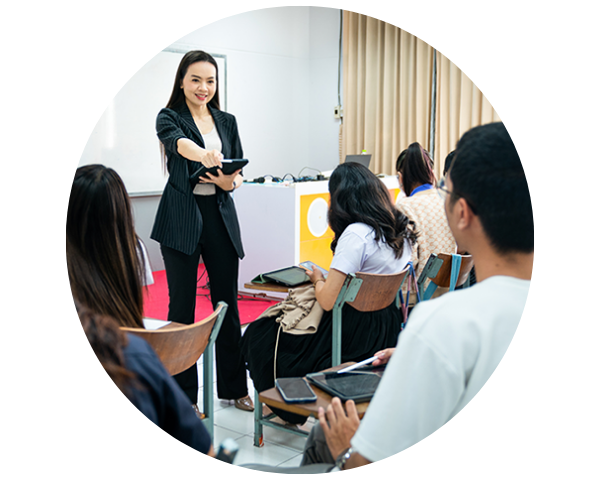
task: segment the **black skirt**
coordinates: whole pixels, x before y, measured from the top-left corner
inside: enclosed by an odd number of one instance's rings
[[[402,312],[395,307],[395,302],[386,308],[373,312],[359,312],[346,303],[342,310],[342,363],[352,361],[357,362],[373,356],[377,351],[396,346],[402,323]],[[332,367],[332,311],[324,313],[316,333],[305,335],[294,335],[280,331],[277,352],[277,377],[300,377],[312,372],[320,371]],[[261,392],[274,387],[274,371],[273,364],[279,324],[272,317],[257,320],[248,326],[242,338],[242,355],[249,371],[256,390]],[[272,409],[279,417],[291,423],[303,423],[307,418],[283,411]]]

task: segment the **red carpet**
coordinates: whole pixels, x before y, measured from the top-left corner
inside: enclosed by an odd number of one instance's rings
[[[153,272],[154,284],[148,286],[144,296],[144,317],[153,318],[167,321],[169,297],[165,271],[161,271]],[[241,326],[252,322],[265,310],[277,302],[261,299],[245,298],[241,298],[237,300]],[[198,275],[199,280],[198,284],[195,317],[197,321],[201,320],[208,316],[213,310],[208,290],[206,286],[207,277],[204,270],[204,265],[200,263]]]

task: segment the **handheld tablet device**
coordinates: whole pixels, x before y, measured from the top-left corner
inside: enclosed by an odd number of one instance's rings
[[[249,163],[249,160],[245,159],[228,160],[224,159],[222,162],[222,167],[220,168],[216,166],[214,167],[208,168],[202,165],[195,171],[190,175],[189,180],[192,185],[196,185],[199,181],[199,177],[202,176],[208,178],[206,175],[207,172],[214,176],[218,175],[217,170],[221,170],[225,175],[230,175],[236,171],[241,169]]]
[[[297,286],[310,281],[305,269],[295,266],[293,266],[275,271],[266,273],[262,275],[265,279],[291,287]]]
[[[358,403],[368,401],[372,398],[382,377],[376,373],[355,370],[344,374],[337,374],[337,372],[319,372],[306,375],[307,380],[332,396],[336,396],[343,401],[352,400]]]
[[[327,278],[328,272],[327,270],[321,267],[310,261],[306,261],[299,264],[302,268],[303,267],[307,268],[313,271],[316,269],[320,270],[323,274],[324,278]]]

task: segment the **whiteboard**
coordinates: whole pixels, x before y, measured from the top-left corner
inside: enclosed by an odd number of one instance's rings
[[[157,114],[167,103],[171,93],[178,65],[187,50],[168,48],[159,53],[138,71],[123,87],[110,103],[95,127],[84,150],[78,166],[99,163],[114,169],[122,178],[129,194],[133,196],[153,195],[162,192],[167,178],[163,170],[155,124]],[[219,85],[220,105],[224,111],[227,107],[226,82],[227,72],[225,55],[211,53],[219,67]]]

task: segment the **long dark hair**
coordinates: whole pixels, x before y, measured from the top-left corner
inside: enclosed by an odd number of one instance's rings
[[[200,50],[194,50],[186,53],[181,60],[177,70],[171,95],[167,103],[166,108],[175,108],[185,103],[185,96],[182,89],[182,83],[190,65],[199,62],[207,62],[211,64],[215,67],[216,75],[216,87],[214,96],[208,104],[215,109],[220,110],[219,91],[219,74],[217,62],[210,54]],[[160,146],[161,157],[163,162],[163,169],[166,173],[167,169],[166,164],[167,160],[164,146],[161,141]]]
[[[72,293],[75,300],[96,313],[112,317],[123,326],[143,328],[143,291],[142,282],[144,271],[141,259],[141,244],[135,232],[129,199],[123,182],[115,171],[102,165],[87,165],[77,169],[69,201],[67,220],[67,264]]]
[[[374,228],[376,241],[384,240],[394,251],[397,259],[402,256],[405,238],[412,245],[417,239],[413,223],[393,205],[388,191],[381,181],[369,169],[358,163],[345,163],[339,165],[333,172],[329,181],[330,203],[328,214],[329,224],[334,233],[334,239],[331,244],[331,248],[334,252],[340,237],[347,226],[353,223],[364,223]]]
[[[402,175],[402,186],[405,194],[409,196],[415,188],[423,184],[431,184],[435,186],[436,180],[433,170],[433,162],[429,154],[418,142],[414,142],[406,149],[400,153],[396,163],[396,171]]]
[[[199,62],[207,62],[213,65],[216,71],[216,87],[215,94],[209,103],[210,106],[220,111],[219,92],[219,75],[217,61],[209,54],[200,50],[194,50],[186,53],[181,60],[177,70],[171,95],[166,107],[167,108],[173,108],[178,106],[185,102],[185,96],[182,89],[182,83],[190,65]]]
[[[93,350],[101,364],[109,376],[122,392],[127,395],[130,393],[130,388],[134,385],[135,379],[135,375],[126,368],[123,351],[128,342],[126,334],[120,330],[118,325],[112,318],[94,313],[89,309],[80,305],[76,301],[75,305],[85,334]]]

